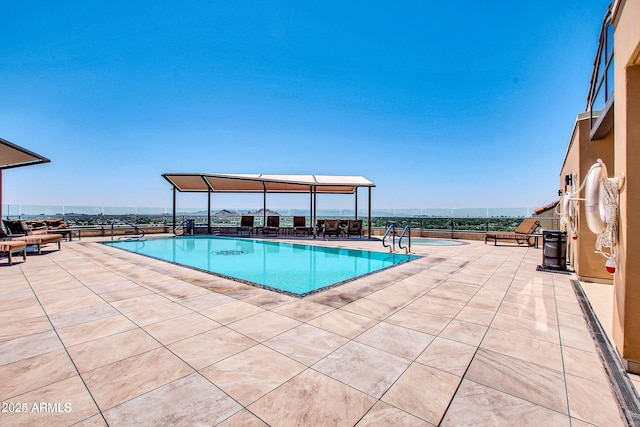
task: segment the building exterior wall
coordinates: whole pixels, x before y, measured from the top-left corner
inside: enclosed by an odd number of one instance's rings
[[[590,122],[588,114],[580,114],[576,121],[571,141],[560,176],[560,187],[566,194],[576,191],[584,181],[591,166],[600,158],[607,165],[613,165],[613,131],[602,140],[590,141]],[[596,235],[591,232],[585,220],[585,203],[580,200],[577,204],[578,209],[575,221],[575,231],[578,239],[573,239],[571,235],[568,236],[568,261],[581,281],[593,281],[601,283],[613,283],[611,275],[606,272],[604,264],[606,260],[594,251],[596,239]],[[566,186],[565,175],[574,177],[572,185]],[[577,197],[584,197],[584,188],[581,193]]]
[[[640,262],[640,184],[640,24],[640,0],[622,0],[619,5],[614,22],[615,88],[614,122],[615,134],[614,140],[615,158],[615,168],[610,169],[610,177],[614,174],[625,176],[625,186],[620,194],[618,265],[614,279],[613,335],[616,346],[622,357],[627,361],[629,371],[640,372]]]

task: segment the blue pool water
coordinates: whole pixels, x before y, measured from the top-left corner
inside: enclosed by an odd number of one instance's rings
[[[108,245],[155,258],[207,271],[234,279],[301,296],[401,263],[413,260],[416,256],[410,255],[326,247],[238,238],[211,236],[186,236],[167,238],[104,242]]]

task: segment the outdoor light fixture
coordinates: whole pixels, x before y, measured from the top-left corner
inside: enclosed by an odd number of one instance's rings
[[[565,185],[568,186],[572,185],[572,175],[565,175]]]
[[[560,190],[558,190],[558,196],[560,196],[560,198],[563,194],[563,192],[560,188]]]

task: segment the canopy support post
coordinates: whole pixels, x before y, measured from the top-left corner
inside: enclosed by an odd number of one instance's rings
[[[316,239],[318,230],[317,229],[317,188],[315,185],[313,188],[313,217],[314,219],[311,225],[312,225],[314,233],[314,239]]]
[[[358,218],[358,187],[355,187],[354,194],[355,192],[355,218],[353,219],[357,220]]]
[[[263,227],[267,225],[267,219],[266,221],[267,215],[267,192],[266,183],[263,182],[263,190],[264,188],[263,197]]]
[[[208,212],[207,221],[207,234],[210,235],[211,233],[211,192],[210,190],[207,192],[208,196],[208,205],[207,214]]]
[[[372,239],[372,231],[371,214],[372,210],[371,208],[372,204],[371,203],[372,187],[368,187],[368,239]]]
[[[172,220],[172,230],[174,230],[176,226],[176,187],[174,184],[173,189],[173,197]]]

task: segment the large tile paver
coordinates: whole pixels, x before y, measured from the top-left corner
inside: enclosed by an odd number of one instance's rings
[[[423,364],[461,377],[466,371],[477,350],[477,347],[440,337],[438,337],[431,342],[427,348],[415,361]]]
[[[495,352],[504,354],[561,372],[563,369],[561,348],[559,345],[521,335],[490,328],[482,342],[481,347]]]
[[[343,345],[349,341],[348,339],[316,327],[306,324],[302,324],[275,337],[264,342],[265,345],[283,354],[308,366],[311,366],[319,360]]]
[[[356,427],[377,427],[400,426],[429,427],[434,425],[383,402],[379,401],[374,406],[358,423]]]
[[[17,361],[6,365],[0,366],[0,400],[4,400],[76,375],[74,367],[65,351],[61,349],[56,351]]]
[[[0,424],[7,426],[35,426],[40,425],[57,426],[71,425],[100,413],[84,384],[78,376],[74,376],[42,387],[10,399],[14,403],[19,402],[25,404],[26,412],[0,412]]]
[[[68,347],[68,351],[79,372],[83,373],[136,355],[141,354],[159,347],[161,344],[139,328],[127,331]]]
[[[356,338],[355,341],[408,359],[413,360],[431,343],[435,336],[384,322],[380,322]]]
[[[159,322],[143,327],[147,332],[163,344],[167,345],[174,342],[220,327],[220,324],[198,313],[188,313],[188,314]]]
[[[460,377],[414,362],[381,399],[381,400],[428,422],[435,425],[439,424],[461,380]]]
[[[176,342],[166,347],[195,369],[200,369],[247,349],[257,344],[257,342],[226,327],[220,327]]]
[[[82,374],[85,383],[102,411],[106,410],[177,379],[181,378],[193,372],[191,368],[169,351],[163,348],[160,348],[113,363]]]
[[[475,382],[551,409],[564,414],[568,414],[566,391],[564,375],[560,372],[549,369],[518,359],[483,349],[479,349],[467,371],[465,378]]]
[[[247,408],[271,426],[310,426],[314,425],[353,426],[375,403],[376,399],[366,394],[356,390],[313,370],[307,370],[251,405]]]
[[[313,369],[352,387],[377,398],[381,397],[405,370],[410,365],[410,360],[352,341],[329,355],[314,365]]]
[[[257,341],[261,342],[280,334],[299,325],[299,321],[290,318],[270,311],[266,311],[227,325],[230,328]]]
[[[25,336],[6,341],[0,343],[0,366],[31,357],[61,349],[63,347],[60,341],[54,331],[48,331],[26,336]]]
[[[347,338],[354,338],[366,330],[377,322],[376,320],[346,311],[338,309],[318,317],[308,322],[309,324]]]
[[[570,427],[570,421],[568,416],[531,403],[513,396],[473,382],[465,379],[461,385],[460,389],[454,398],[443,420],[441,425],[445,427],[472,426],[525,426],[536,427],[540,426],[559,427]]]
[[[165,385],[112,408],[104,413],[106,419],[112,426],[140,426],[145,425],[164,426],[206,426],[213,425],[224,420],[242,409],[240,405],[215,386],[198,374],[194,373]]]
[[[616,400],[609,385],[605,385],[586,379],[567,374],[566,377],[570,415],[583,421],[600,426],[622,426],[627,425],[622,419],[618,409]]]
[[[241,404],[247,406],[301,372],[306,369],[304,365],[278,353],[262,345],[258,345],[237,354],[201,370],[200,373]]]

